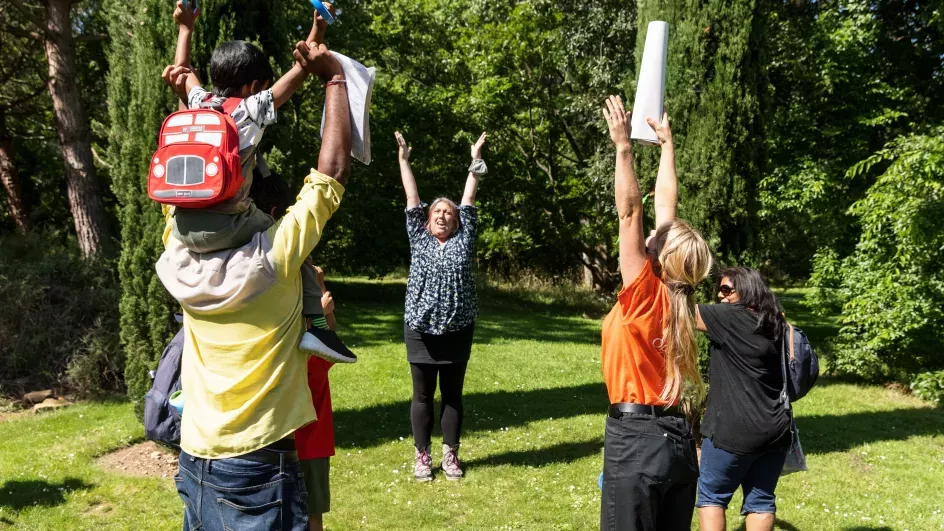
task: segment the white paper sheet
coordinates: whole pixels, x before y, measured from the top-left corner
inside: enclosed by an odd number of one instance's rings
[[[659,143],[654,130],[646,122],[646,117],[651,117],[657,120],[661,120],[663,113],[667,51],[669,27],[668,23],[663,21],[653,21],[648,24],[644,50],[632,114],[631,123],[632,129],[631,138],[639,143],[653,145]]]
[[[369,164],[371,160],[369,118],[369,113],[372,91],[376,77],[376,71],[374,67],[367,68],[362,64],[337,52],[332,52],[339,61],[341,65],[345,76],[351,116],[352,149],[351,156],[364,164]],[[325,121],[323,112],[321,126],[321,134],[324,134]]]

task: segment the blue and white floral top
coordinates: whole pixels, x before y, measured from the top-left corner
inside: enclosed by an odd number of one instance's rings
[[[411,249],[411,262],[405,304],[405,322],[412,329],[418,332],[440,335],[462,329],[474,323],[478,313],[478,301],[472,270],[472,265],[477,228],[477,211],[475,206],[459,205],[459,226],[455,233],[442,245],[427,229],[426,202],[406,210],[406,223]]]

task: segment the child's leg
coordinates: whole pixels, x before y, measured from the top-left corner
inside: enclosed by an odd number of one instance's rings
[[[313,264],[309,257],[302,266],[301,271],[303,298],[303,314],[307,319],[311,319],[312,326],[324,329],[329,329],[325,320],[322,304],[322,291],[317,278],[317,274]]]
[[[306,259],[301,268],[303,296],[303,313],[305,317],[311,320],[311,326],[303,335],[299,345],[300,350],[334,363],[356,363],[357,357],[340,340],[335,332],[328,326],[322,304],[322,289],[318,280],[317,272],[310,259]]]
[[[309,523],[313,531],[323,529],[323,514],[330,511],[330,482],[329,478],[330,458],[316,458],[318,459],[304,460],[300,461],[300,466],[304,473],[304,477],[307,493],[307,502],[309,513]]]

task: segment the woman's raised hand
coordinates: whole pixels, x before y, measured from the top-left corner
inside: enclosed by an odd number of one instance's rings
[[[472,159],[482,159],[481,154],[482,148],[486,140],[487,134],[486,132],[483,132],[471,149],[471,155]]]
[[[660,143],[660,145],[672,144],[672,134],[669,119],[667,112],[664,112],[661,123],[650,117],[647,118],[647,123],[653,128]]]
[[[630,148],[630,143],[631,122],[630,121],[631,113],[626,112],[624,105],[620,97],[611,95],[605,102],[606,106],[603,110],[603,113],[607,122],[612,142],[618,148]]]
[[[401,162],[408,162],[411,153],[412,147],[408,146],[404,138],[400,132],[396,130],[395,135],[398,145],[398,157]]]

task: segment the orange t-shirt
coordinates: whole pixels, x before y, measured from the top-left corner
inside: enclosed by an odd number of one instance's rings
[[[660,399],[665,379],[665,360],[662,348],[663,320],[670,312],[669,292],[661,280],[654,273],[648,260],[639,275],[632,283],[621,290],[616,304],[604,320],[602,330],[602,368],[610,403],[628,402],[649,405],[667,405],[666,401]]]

